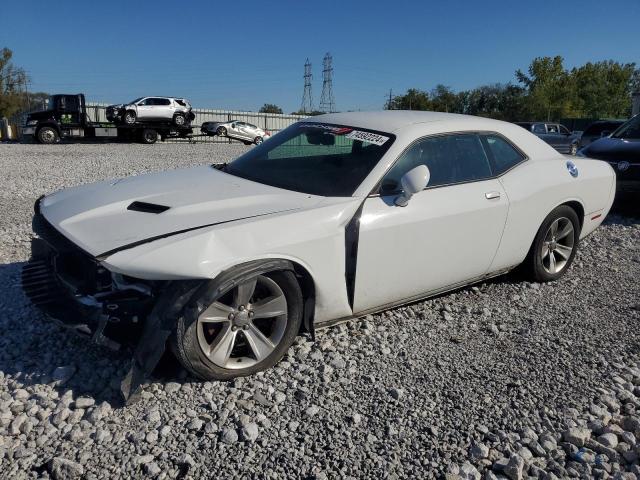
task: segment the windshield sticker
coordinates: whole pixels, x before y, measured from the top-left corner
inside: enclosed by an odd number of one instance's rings
[[[299,125],[302,128],[315,128],[325,130],[335,135],[344,135],[352,131],[352,128],[344,127],[337,127],[329,125],[322,124],[316,123],[303,123]]]
[[[374,144],[380,146],[384,144],[390,138],[388,137],[377,134],[363,131],[354,130],[347,134],[346,137],[354,140],[358,140]]]

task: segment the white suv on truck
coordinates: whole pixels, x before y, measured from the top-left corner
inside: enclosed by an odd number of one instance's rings
[[[190,103],[185,98],[167,97],[140,97],[127,104],[118,104],[107,107],[106,112],[107,121],[132,125],[137,122],[158,121],[171,122],[177,126],[183,126],[187,125],[195,118]]]

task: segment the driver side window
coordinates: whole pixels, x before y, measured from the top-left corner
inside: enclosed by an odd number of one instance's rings
[[[412,169],[420,165],[426,165],[430,172],[430,179],[428,187],[434,187],[485,179],[492,176],[490,164],[477,134],[453,134],[442,136],[427,138],[417,142],[406,150],[385,176],[382,181],[379,194],[384,195],[396,194],[402,190],[400,181],[403,175]]]

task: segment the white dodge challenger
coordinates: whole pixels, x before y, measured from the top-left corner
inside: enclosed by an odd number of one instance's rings
[[[39,198],[35,206],[32,258],[23,270],[23,287],[30,299],[50,316],[107,346],[134,345],[132,370],[123,383],[124,396],[130,395],[151,371],[168,344],[189,373],[204,379],[225,379],[251,374],[276,364],[301,330],[313,333],[314,327],[404,304],[492,277],[521,266],[532,281],[555,281],[569,269],[580,240],[600,225],[611,207],[615,192],[615,175],[608,163],[560,155],[542,140],[516,125],[477,117],[429,112],[388,111],[328,114],[298,122],[228,164],[197,167],[74,187]]]

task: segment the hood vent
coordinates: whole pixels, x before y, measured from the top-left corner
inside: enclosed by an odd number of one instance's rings
[[[127,210],[136,211],[140,212],[147,213],[159,214],[168,210],[170,207],[162,205],[143,202],[135,201],[127,207]]]

